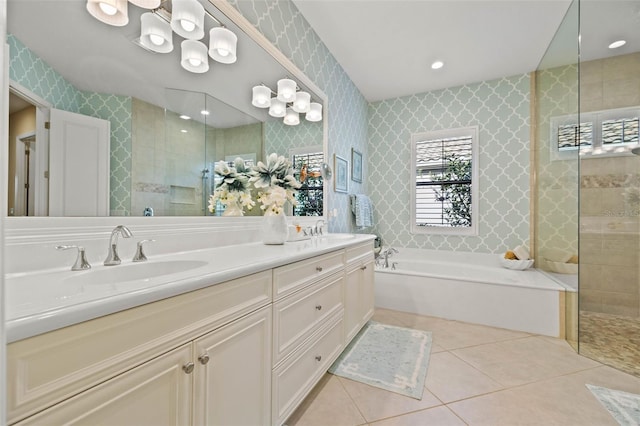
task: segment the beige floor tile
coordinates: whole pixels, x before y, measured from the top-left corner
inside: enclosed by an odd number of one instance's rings
[[[530,334],[516,331],[454,321],[443,322],[437,323],[433,329],[433,339],[436,344],[448,350],[474,346],[495,342],[526,337],[530,336]]]
[[[445,406],[437,407],[408,414],[372,423],[372,426],[423,426],[427,425],[442,426],[465,426],[464,422]]]
[[[595,367],[600,364],[577,354],[567,345],[557,343],[538,336],[531,336],[523,339],[517,339],[455,350],[454,354],[474,367],[506,387],[516,386],[541,380],[547,378]]]
[[[370,422],[381,419],[440,405],[442,404],[438,399],[425,389],[421,400],[408,397],[354,381],[340,377],[340,380],[362,414],[366,421]]]
[[[502,385],[449,352],[440,353],[432,354],[430,361],[426,382],[426,388],[443,402],[447,403],[504,389]]]
[[[366,422],[336,376],[326,374],[293,414],[289,418],[285,423],[289,426],[325,426],[329,425],[336,426],[353,426],[365,424]]]

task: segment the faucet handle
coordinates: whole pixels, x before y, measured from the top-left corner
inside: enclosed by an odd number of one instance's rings
[[[155,242],[155,240],[153,239],[146,239],[139,241],[137,244],[137,249],[135,254],[132,260],[134,262],[140,262],[148,260],[143,250],[143,244],[147,242]]]
[[[59,245],[55,247],[58,250],[66,250],[76,248],[78,253],[76,260],[74,264],[71,268],[72,271],[77,271],[86,270],[91,268],[91,266],[87,260],[85,255],[85,251],[84,247],[79,246],[75,245]]]

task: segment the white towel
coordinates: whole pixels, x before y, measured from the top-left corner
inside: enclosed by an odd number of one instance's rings
[[[361,229],[373,226],[373,209],[372,204],[368,196],[361,194],[357,194],[355,195],[351,195],[351,203],[352,211],[355,216],[356,227]]]

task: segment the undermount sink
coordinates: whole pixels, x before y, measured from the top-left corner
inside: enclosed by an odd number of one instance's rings
[[[335,234],[327,234],[319,236],[320,239],[328,241],[337,241],[353,239],[357,236],[354,234],[345,234],[337,233]]]
[[[149,279],[161,276],[184,272],[202,267],[208,264],[208,262],[195,260],[177,260],[175,261],[164,261],[137,263],[132,263],[121,265],[112,266],[86,271],[66,279],[67,283],[80,282],[87,285],[94,285],[115,284],[130,281]]]

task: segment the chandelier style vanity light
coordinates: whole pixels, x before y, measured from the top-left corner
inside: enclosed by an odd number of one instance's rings
[[[173,51],[173,32],[185,39],[180,43],[181,53],[180,63],[184,69],[194,73],[203,73],[209,71],[209,57],[220,63],[231,64],[237,61],[237,36],[206,10],[198,0],[128,0],[87,0],[87,10],[94,17],[104,23],[115,26],[124,26],[128,24],[128,3],[151,11],[141,14],[141,32],[139,40],[139,45],[150,51],[158,53],[168,53]],[[220,25],[209,30],[209,48],[201,40],[205,35],[205,15],[209,17]],[[169,3],[168,9],[163,3]]]
[[[300,123],[300,119],[299,114],[304,113],[307,121],[317,122],[322,120],[322,104],[311,101],[311,95],[307,92],[299,91],[297,84],[294,80],[284,78],[277,81],[277,92],[273,92],[269,87],[263,84],[254,86],[252,90],[252,105],[259,108],[269,108],[268,114],[273,117],[282,118],[284,123],[288,125],[296,125]]]

